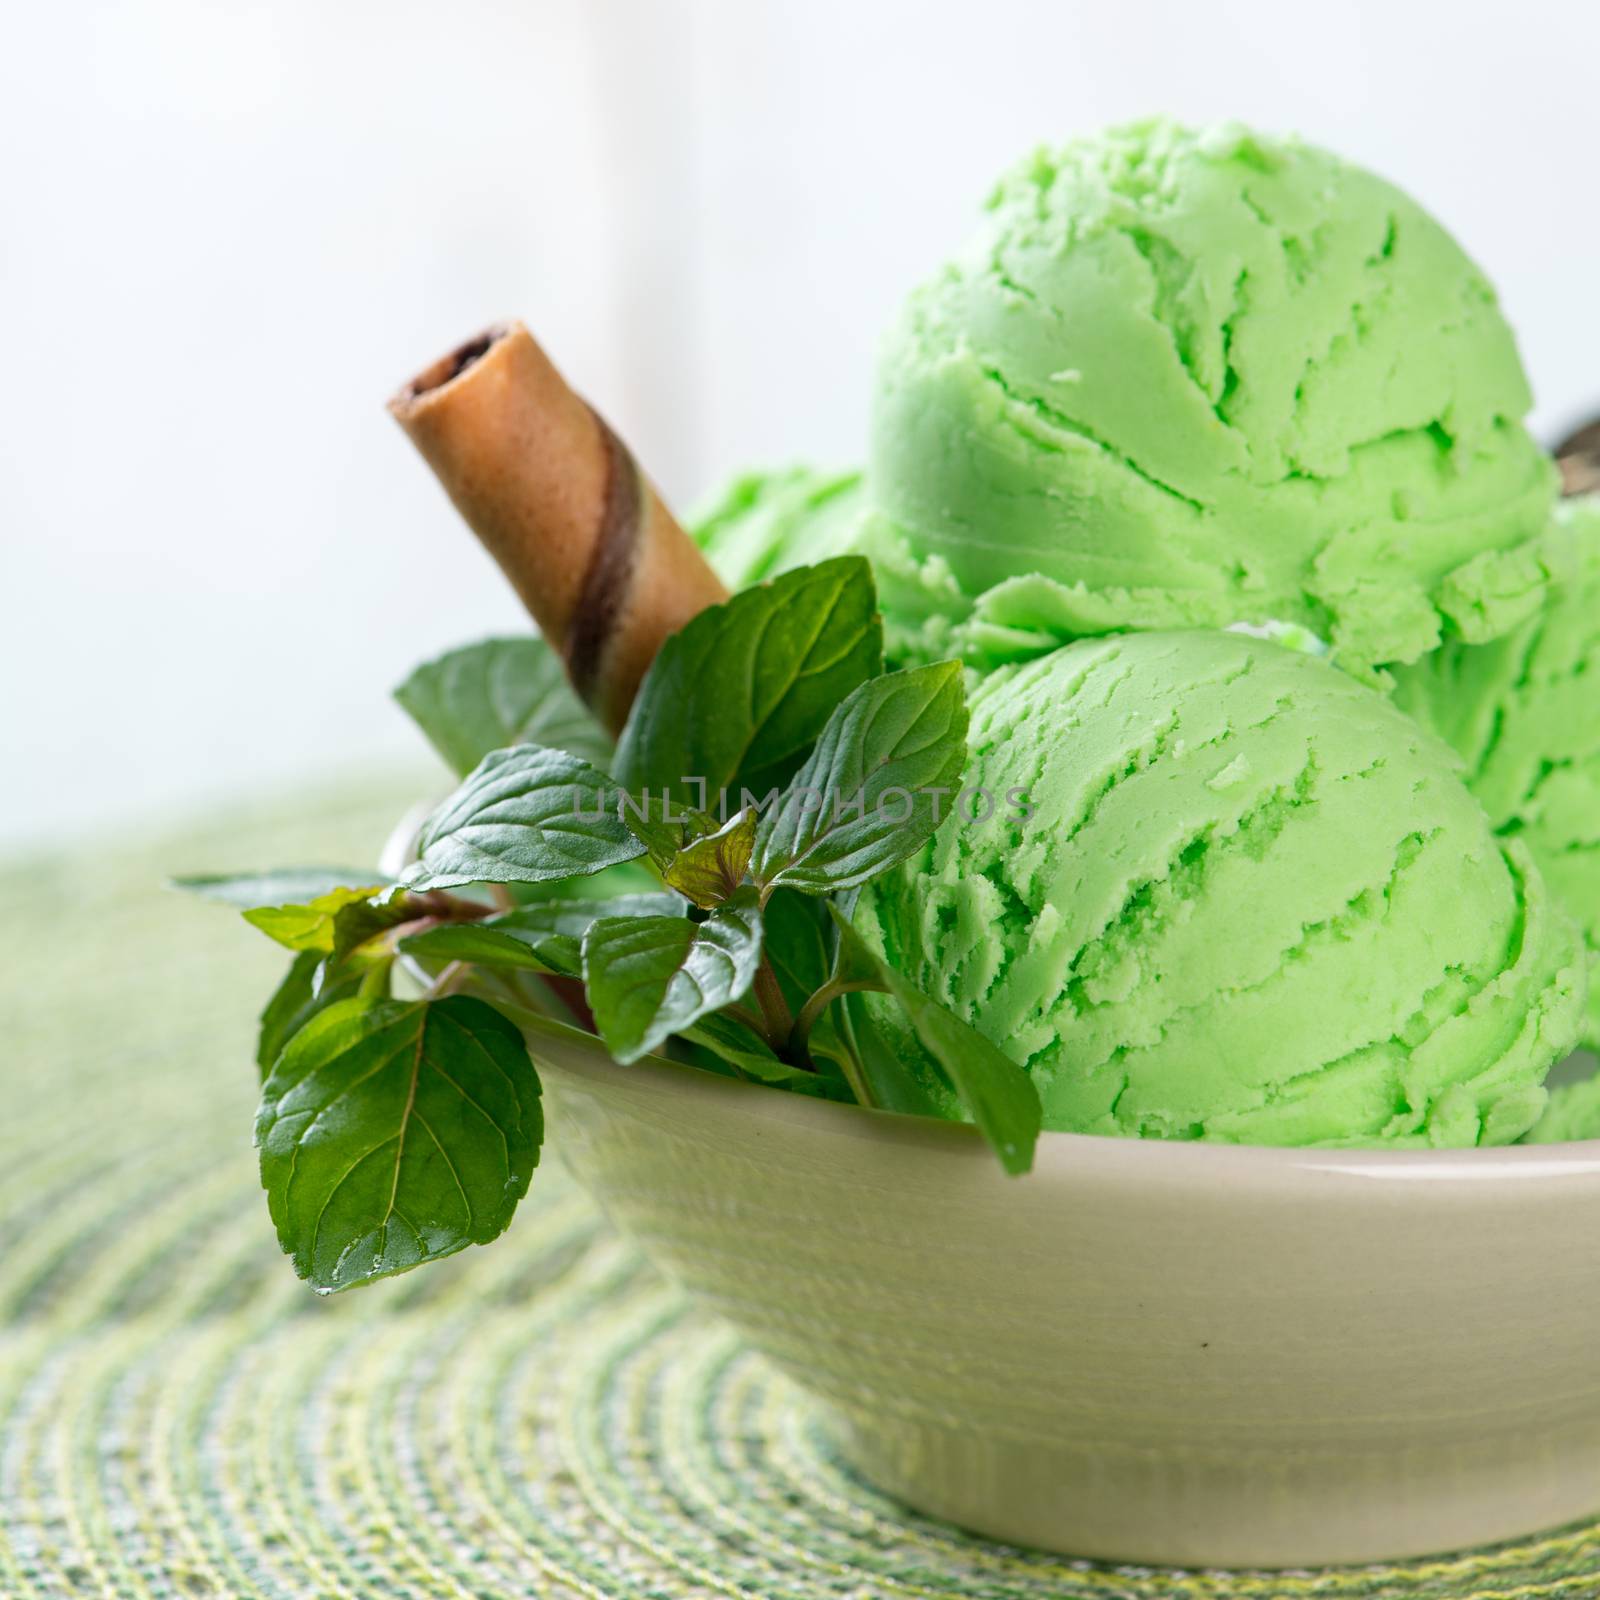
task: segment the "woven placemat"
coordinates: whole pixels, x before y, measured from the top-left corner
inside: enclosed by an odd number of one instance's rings
[[[1160,1572],[1077,1563],[989,1545],[908,1513],[845,1472],[811,1424],[803,1398],[716,1325],[692,1312],[604,1227],[584,1197],[552,1166],[502,1242],[342,1299],[320,1301],[295,1280],[273,1244],[249,1146],[251,1017],[277,968],[270,948],[220,912],[160,890],[166,872],[287,862],[367,861],[408,789],[403,783],[322,804],[298,819],[235,807],[221,825],[160,841],[15,866],[0,876],[0,1445],[0,1596],[171,1596],[668,1597],[1103,1597],[1468,1596],[1477,1598],[1600,1596],[1600,1524],[1457,1559],[1295,1576]]]

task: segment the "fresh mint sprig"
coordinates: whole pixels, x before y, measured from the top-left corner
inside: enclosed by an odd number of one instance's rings
[[[281,1242],[301,1273],[322,1291],[345,1288],[496,1237],[524,1192],[542,1140],[537,1074],[512,1016],[529,1007],[590,1024],[619,1062],[663,1051],[760,1084],[869,1105],[899,1100],[894,1060],[861,1060],[842,1000],[865,990],[900,1008],[934,1075],[948,1083],[1009,1173],[1028,1170],[1040,1125],[1039,1099],[1025,1070],[868,949],[849,916],[859,889],[925,847],[959,788],[968,732],[963,677],[956,663],[885,673],[875,591],[866,562],[844,557],[744,592],[696,617],[658,653],[615,750],[560,678],[554,655],[537,639],[490,640],[421,666],[396,694],[462,781],[421,829],[414,861],[394,883],[373,872],[301,871],[185,880],[182,886],[230,904],[295,955],[263,1015],[257,1054],[265,1078],[257,1127],[264,1183]],[[606,871],[630,861],[659,880],[659,891],[605,896]],[[419,999],[391,999],[391,978],[401,966],[427,987]]]

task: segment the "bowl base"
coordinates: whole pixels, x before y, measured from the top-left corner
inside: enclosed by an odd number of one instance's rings
[[[836,1404],[818,1400],[822,1423],[847,1465],[869,1483],[916,1511],[997,1541],[1086,1559],[1179,1567],[1272,1568],[1354,1565],[1435,1556],[1534,1535],[1590,1518],[1600,1506],[1600,1438],[1474,1442],[1445,1458],[1424,1452],[1314,1460],[1283,1451],[1256,1458],[1228,1451],[1175,1453],[1098,1441],[1076,1445],[999,1438],[885,1417],[881,1411],[854,1419]]]

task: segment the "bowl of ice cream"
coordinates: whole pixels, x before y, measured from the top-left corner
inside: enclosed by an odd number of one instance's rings
[[[620,1069],[582,1034],[534,1032],[559,1148],[614,1218],[661,1266],[813,1394],[857,1469],[914,1506],[999,1538],[1083,1555],[1190,1564],[1338,1563],[1435,1551],[1557,1524],[1600,1506],[1600,1384],[1592,1370],[1594,1316],[1600,1313],[1600,1143],[1512,1147],[1546,1111],[1545,1074],[1578,1034],[1584,1000],[1584,944],[1517,842],[1498,839],[1444,744],[1374,690],[1317,658],[1253,636],[1194,630],[1084,641],[990,677],[973,691],[968,783],[999,795],[1026,788],[1030,816],[951,814],[928,846],[861,896],[855,924],[886,960],[1030,1065],[1049,1127],[1028,1177],[1005,1179],[890,1011],[862,995],[853,1014],[869,1074],[888,1052],[904,1115],[808,1102],[668,1064]]]
[[[731,996],[718,1066],[689,1027],[614,1043],[528,1015],[524,1020],[550,1112],[551,1142],[621,1226],[707,1310],[724,1318],[811,1395],[857,1471],[911,1506],[990,1536],[1087,1557],[1207,1566],[1361,1562],[1465,1547],[1554,1526],[1600,1508],[1600,1078],[1551,1097],[1551,1069],[1593,1032],[1599,731],[1585,679],[1600,647],[1593,506],[1558,511],[1556,471],[1523,425],[1531,399],[1511,333],[1483,276],[1414,202],[1371,174],[1294,140],[1140,123],[1034,157],[1004,178],[969,246],[912,295],[883,349],[866,472],[743,478],[701,523],[698,538],[730,588],[839,554],[867,555],[890,664],[964,681],[962,727],[938,781],[960,781],[938,822],[829,896],[820,984],[785,998],[775,972],[757,1015]],[[605,427],[561,384],[522,330],[490,331],[425,376],[404,399],[410,429],[634,764],[651,703],[652,652],[677,629],[697,627],[722,590]],[[441,889],[522,881],[521,845],[492,831],[526,822],[498,788],[480,813],[461,801],[404,882]],[[544,974],[609,1039],[596,982],[614,920],[591,908]],[[743,895],[777,926],[777,878],[746,881],[752,848],[727,846],[710,895],[674,934],[690,949],[727,897]],[[696,768],[683,750],[744,702],[731,666],[690,719],[664,713],[663,781]],[[995,1139],[984,1095],[1041,1112],[1044,1131],[1023,1177],[1029,1141]],[[662,979],[693,1023],[719,980],[684,957]],[[656,861],[669,886],[679,860],[754,818],[708,820]],[[506,858],[436,861],[438,839],[473,826]],[[805,1029],[825,1018],[840,1076],[774,1087],[816,1070]],[[548,426],[552,393],[593,492],[565,493],[567,448]],[[470,964],[503,928],[450,944]]]

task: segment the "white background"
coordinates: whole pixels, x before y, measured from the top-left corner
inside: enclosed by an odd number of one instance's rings
[[[1499,284],[1541,397],[1536,423],[1547,438],[1600,400],[1600,7],[1569,4],[1068,3],[935,0],[158,0],[6,0],[0,11],[0,845],[59,839],[135,817],[219,804],[230,794],[284,790],[320,768],[381,770],[417,749],[386,691],[421,655],[519,622],[518,610],[381,409],[390,388],[458,338],[500,315],[522,314],[680,504],[745,464],[859,457],[873,342],[897,296],[952,248],[996,172],[1032,145],[1152,110],[1298,129],[1411,187],[1458,233]]]

